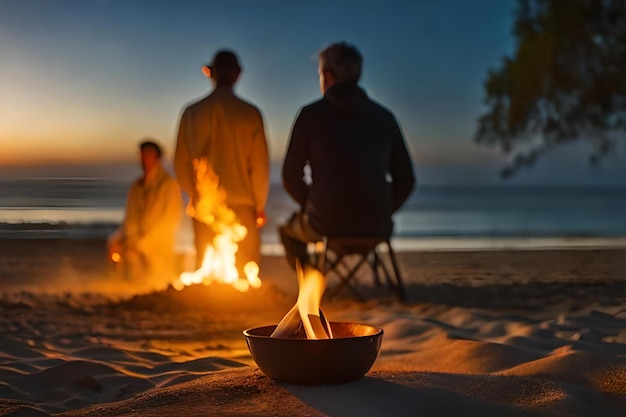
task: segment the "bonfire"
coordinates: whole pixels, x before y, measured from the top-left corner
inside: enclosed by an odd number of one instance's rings
[[[173,284],[174,288],[181,290],[186,286],[197,284],[209,285],[214,281],[231,285],[239,291],[244,292],[251,288],[259,288],[262,284],[258,276],[259,266],[252,261],[245,264],[243,269],[244,277],[240,276],[235,260],[239,242],[243,240],[247,233],[246,227],[241,224],[233,210],[226,205],[226,192],[219,184],[219,178],[205,158],[193,160],[196,183],[196,194],[193,206],[191,203],[187,206],[187,214],[195,219],[208,225],[215,235],[212,244],[206,248],[200,268],[192,272],[183,272]]]

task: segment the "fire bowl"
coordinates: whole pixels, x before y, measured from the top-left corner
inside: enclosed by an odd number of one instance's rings
[[[254,360],[263,373],[277,381],[301,385],[317,385],[346,383],[358,379],[367,373],[373,364],[380,349],[383,333],[382,329],[363,324],[339,322],[329,322],[334,338],[319,340],[288,338],[270,338],[277,325],[253,328],[244,331],[248,347]]]

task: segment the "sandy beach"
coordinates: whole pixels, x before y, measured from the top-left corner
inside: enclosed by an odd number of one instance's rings
[[[297,290],[296,277],[281,256],[263,256],[261,267],[262,288],[242,294],[223,284],[189,287],[179,292],[160,283],[129,283],[110,277],[102,240],[58,239],[0,239],[0,416],[451,416],[455,415],[508,416],[624,416],[626,405],[626,249],[407,251],[398,255],[408,292],[408,302],[400,303],[385,289],[367,288],[364,275],[362,292],[372,298],[362,303],[352,299],[348,292],[321,304],[327,316],[334,321],[361,322],[384,328],[382,350],[370,373],[355,382],[333,386],[306,387],[274,382],[258,370],[248,351],[242,332],[246,328],[277,323],[295,301]]]

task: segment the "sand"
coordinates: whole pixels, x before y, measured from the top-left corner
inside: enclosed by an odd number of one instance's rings
[[[102,240],[17,239],[0,241],[0,416],[446,416],[451,415],[510,416],[626,416],[626,249],[474,251],[462,252],[402,252],[398,257],[408,289],[408,302],[400,303],[385,289],[359,288],[369,299],[364,303],[353,300],[348,292],[321,304],[327,316],[334,321],[357,321],[384,328],[382,351],[369,374],[353,383],[331,386],[307,387],[274,382],[259,371],[249,354],[241,330],[277,322],[296,300],[295,275],[280,256],[263,256],[262,265],[263,287],[243,294],[225,285],[197,286],[178,292],[160,283],[128,283],[109,276]]]

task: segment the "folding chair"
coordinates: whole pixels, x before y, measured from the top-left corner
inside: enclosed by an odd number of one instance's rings
[[[335,274],[340,280],[338,284],[327,291],[327,296],[331,298],[344,289],[349,289],[357,299],[364,302],[364,297],[359,293],[353,284],[357,273],[363,265],[367,265],[373,274],[374,284],[378,286],[384,285],[381,281],[381,274],[387,286],[396,293],[399,300],[404,301],[406,297],[402,278],[393,249],[388,238],[348,238],[326,237],[320,242],[314,242],[308,245],[307,251],[310,255],[313,250],[316,256],[315,262],[318,268],[322,270],[328,279],[330,274]],[[392,267],[390,271],[383,259],[382,254],[385,248]],[[357,257],[356,262],[351,265],[347,262],[349,257]]]

